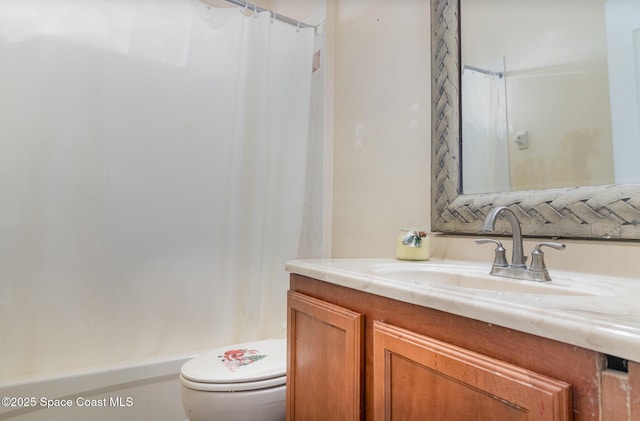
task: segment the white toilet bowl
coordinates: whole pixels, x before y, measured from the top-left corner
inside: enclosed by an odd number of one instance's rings
[[[186,413],[190,421],[244,421],[248,420],[263,421],[281,421],[285,419],[286,383],[286,339],[277,339],[238,344],[218,348],[190,360],[182,366],[180,377],[182,385],[182,402]]]

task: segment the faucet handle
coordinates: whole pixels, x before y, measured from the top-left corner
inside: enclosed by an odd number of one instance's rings
[[[544,261],[544,252],[540,249],[544,246],[553,248],[559,250],[565,249],[566,245],[562,243],[550,242],[543,242],[537,245],[536,245],[532,253],[532,258],[531,265],[529,269],[531,271],[541,272],[548,271]]]
[[[495,267],[509,267],[506,257],[506,253],[505,249],[500,241],[493,239],[488,239],[482,238],[484,239],[475,239],[476,244],[481,244],[492,243],[496,244],[495,255],[493,265]]]

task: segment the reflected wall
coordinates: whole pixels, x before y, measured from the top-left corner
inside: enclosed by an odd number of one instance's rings
[[[612,138],[607,61],[607,29],[603,0],[576,1],[572,0],[543,2],[516,2],[499,0],[461,0],[461,29],[462,63],[482,67],[497,59],[504,59],[505,65],[508,158],[511,191],[530,190],[546,188],[609,184],[615,183],[612,149]],[[516,141],[523,132],[528,136],[528,146],[522,149]],[[463,165],[474,158],[463,156]],[[461,113],[466,113],[464,102]],[[463,134],[462,144],[467,142]]]

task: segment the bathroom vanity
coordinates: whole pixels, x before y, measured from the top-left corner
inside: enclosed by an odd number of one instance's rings
[[[640,318],[636,304],[640,296],[640,284],[631,279],[608,279],[576,274],[554,274],[554,281],[546,283],[501,279],[487,275],[488,267],[453,261],[403,262],[392,259],[338,259],[289,262],[287,269],[291,274],[288,298],[288,324],[287,420],[340,419],[436,419],[459,420],[509,419],[536,420],[640,420],[640,364],[633,361],[640,361]]]

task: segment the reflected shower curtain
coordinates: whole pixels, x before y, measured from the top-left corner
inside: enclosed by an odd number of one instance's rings
[[[282,335],[286,317],[287,261],[296,257],[301,224],[309,114],[313,29],[297,29],[272,20],[268,13],[247,17],[238,8],[214,9],[192,0],[101,1],[97,0],[14,0],[0,4],[0,54],[3,58],[0,81],[0,230],[0,318],[0,354],[4,362],[0,377],[59,370]]]
[[[489,71],[484,72],[480,70],[465,66],[462,73],[462,87],[461,91],[462,109],[462,134],[463,178],[462,189],[465,194],[484,193],[510,191],[509,157],[508,156],[505,78]],[[487,68],[504,75],[504,61],[500,59]]]

